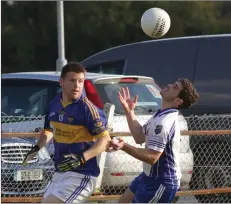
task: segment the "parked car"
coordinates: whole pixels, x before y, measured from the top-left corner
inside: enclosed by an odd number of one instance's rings
[[[81,62],[86,66],[89,72],[109,74],[118,74],[129,75],[134,74],[152,77],[161,87],[180,77],[185,77],[191,80],[200,93],[200,98],[198,103],[190,109],[183,112],[184,116],[210,114],[224,114],[231,113],[231,68],[231,60],[230,56],[231,50],[231,34],[222,34],[218,35],[213,35],[195,36],[172,38],[166,38],[157,40],[143,41],[119,46],[105,50],[88,57]]]
[[[61,89],[59,83],[60,72],[28,72],[24,73],[11,73],[2,75],[2,131],[9,132],[36,132],[43,126],[45,110],[49,102]],[[103,110],[105,103],[115,104],[115,110],[112,128],[114,132],[122,131],[123,132],[130,132],[126,120],[125,112],[117,98],[117,93],[124,85],[128,86],[132,95],[139,94],[139,99],[135,111],[138,120],[142,125],[151,117],[156,110],[160,108],[161,98],[158,85],[154,82],[153,78],[141,76],[107,75],[103,74],[87,73],[85,83],[85,92],[89,99],[97,106]],[[29,194],[41,194],[44,190],[46,185],[50,179],[51,173],[55,170],[52,159],[48,157],[47,152],[52,155],[52,143],[44,148],[38,156],[25,167],[21,166],[23,156],[29,149],[31,145],[35,143],[34,139],[16,138],[2,138],[2,194],[6,195]],[[121,151],[111,153],[104,153],[104,161],[101,165],[103,165],[102,178],[102,182],[100,182],[101,190],[107,193],[114,193],[125,190],[130,183],[136,176],[142,172],[142,163]],[[181,140],[181,167],[182,173],[181,188],[188,190],[193,168],[193,156],[189,142],[189,136],[184,136]],[[33,173],[27,173],[31,175],[26,177],[21,176],[19,180],[17,178],[18,172],[26,170],[30,172],[35,171],[34,168],[41,172],[43,168],[43,177],[33,177]],[[187,123],[182,115],[178,115],[181,125],[181,130],[187,130]],[[135,146],[134,139],[130,136],[125,140]],[[42,160],[39,155],[46,154],[46,160]],[[3,160],[5,152],[8,153],[7,158]],[[9,163],[9,158],[14,161]],[[17,159],[20,153],[20,160]]]
[[[37,140],[31,139],[17,138],[11,137],[13,138],[1,138],[1,191],[2,197],[6,196],[25,195],[32,195],[30,194],[42,195],[48,183],[51,179],[54,172],[53,162],[46,148],[42,148],[37,156],[33,160],[29,161],[28,165],[24,167],[21,165],[24,157],[31,148],[33,143],[34,145]]]
[[[221,34],[217,35],[191,36],[187,37],[169,38],[139,42],[123,45],[105,50],[88,57],[81,62],[86,66],[88,71],[97,73],[130,75],[133,74],[143,75],[152,77],[161,86],[174,81],[178,78],[184,77],[190,79],[194,84],[200,94],[200,99],[192,108],[182,111],[183,116],[197,116],[189,118],[188,125],[190,130],[225,129],[230,129],[230,121],[226,116],[231,114],[231,59],[230,55],[231,51],[231,34]],[[231,134],[224,136],[190,136],[191,148],[194,155],[194,169],[191,184],[191,189],[198,189],[231,187],[231,168],[226,165],[231,166],[231,161],[229,156],[220,152],[225,149],[227,152],[231,152]],[[212,195],[200,195],[196,196],[199,202],[231,202],[231,193],[227,199],[228,194],[214,194]],[[215,154],[206,154],[205,150],[209,152],[218,152]],[[204,117],[205,113],[209,117]],[[208,115],[213,114],[213,117]],[[216,165],[219,164],[219,169]]]

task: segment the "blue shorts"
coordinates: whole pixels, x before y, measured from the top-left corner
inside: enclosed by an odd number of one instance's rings
[[[133,203],[150,203],[148,202],[155,203],[171,203],[173,200],[178,189],[178,187],[176,186],[171,186],[164,184],[164,182],[159,179],[151,178],[145,175],[145,173],[141,173],[139,176],[134,179],[130,186],[130,190],[135,194],[135,196],[132,202]]]

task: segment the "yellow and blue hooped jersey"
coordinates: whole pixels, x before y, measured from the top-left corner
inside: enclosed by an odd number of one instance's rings
[[[68,104],[63,104],[62,101],[61,94],[53,99],[49,105],[47,114],[45,119],[44,130],[47,131],[53,132],[54,136],[53,139],[55,148],[54,159],[56,170],[58,172],[57,166],[61,161],[63,159],[63,155],[72,153],[77,154],[81,153],[92,147],[94,143],[97,138],[101,138],[108,135],[107,120],[102,110],[97,108],[84,94],[78,99]],[[98,176],[100,172],[99,167],[97,163],[96,157],[87,161],[85,165],[79,168],[72,170],[82,174],[94,176]]]

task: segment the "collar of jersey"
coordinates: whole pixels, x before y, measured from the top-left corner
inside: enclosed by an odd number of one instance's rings
[[[78,103],[79,101],[80,100],[86,96],[85,92],[83,90],[83,92],[79,98],[75,100],[73,100],[73,101],[66,104],[63,104],[62,97],[62,92],[60,93],[59,98],[61,103],[64,108],[69,105],[74,103]]]
[[[159,109],[156,113],[154,117],[159,116],[159,117],[166,114],[176,112],[178,112],[178,110],[174,108],[167,108],[165,109]]]

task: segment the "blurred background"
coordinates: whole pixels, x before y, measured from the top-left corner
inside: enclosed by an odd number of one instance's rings
[[[190,2],[169,2],[165,1],[161,2],[134,2],[136,1],[104,2],[89,1],[83,2],[72,2],[64,1],[64,8],[65,48],[65,56],[68,61],[80,61],[102,50],[117,46],[124,44],[147,40],[152,40],[142,32],[140,25],[140,20],[143,13],[148,9],[152,7],[161,7],[169,13],[171,20],[171,26],[169,32],[163,38],[210,34],[231,33],[231,2],[221,2],[223,1],[211,2],[196,1]],[[2,73],[24,71],[55,70],[58,56],[57,49],[57,15],[56,2],[34,1],[35,2],[1,1],[2,23]]]

